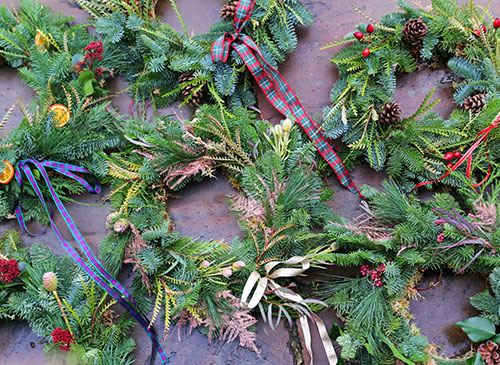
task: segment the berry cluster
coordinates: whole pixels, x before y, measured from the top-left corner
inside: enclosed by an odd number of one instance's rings
[[[104,52],[102,41],[92,42],[85,48],[86,53],[84,59],[74,65],[74,71],[77,73],[81,73],[85,69],[93,71],[96,76],[103,76],[103,71],[101,67],[96,67],[95,69],[91,69],[95,60],[102,61],[103,59],[103,50]]]
[[[361,271],[362,276],[366,276],[370,278],[371,280],[371,284],[374,286],[379,287],[383,285],[381,278],[386,269],[385,264],[376,265],[378,266],[373,271],[369,265],[365,265],[360,268],[360,273]]]
[[[373,33],[375,29],[373,25],[371,24],[370,24],[366,26],[366,32],[369,34]],[[364,34],[361,32],[355,32],[353,34],[356,39],[361,40],[364,38]],[[369,56],[370,52],[370,50],[369,48],[365,48],[362,53],[365,58]]]
[[[0,282],[6,283],[10,283],[14,281],[19,275],[21,272],[19,269],[17,261],[15,260],[0,259]]]
[[[493,26],[496,31],[499,27],[500,29],[500,19],[496,18],[493,23]],[[488,33],[487,32],[487,28],[483,24],[479,27],[481,27],[484,34]],[[479,29],[475,29],[474,32],[477,36],[481,36],[481,30]]]
[[[459,159],[463,156],[462,155],[459,151],[454,151],[456,152],[449,152],[445,154],[445,160],[450,162],[448,162],[446,166],[450,169],[453,167],[453,163],[449,161],[452,161],[454,159]]]
[[[73,336],[68,330],[64,330],[59,327],[59,328],[54,329],[52,332],[52,339],[54,343],[59,344],[59,349],[64,352],[67,352],[71,350],[71,343],[74,343],[75,341]]]

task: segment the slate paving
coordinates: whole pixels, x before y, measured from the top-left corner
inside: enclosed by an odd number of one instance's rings
[[[330,90],[337,77],[337,70],[329,62],[329,58],[335,53],[335,49],[321,50],[321,46],[341,38],[363,19],[351,6],[355,6],[375,19],[397,9],[394,0],[332,0],[316,1],[302,0],[316,17],[312,26],[299,32],[298,48],[279,69],[307,110],[313,116],[321,114],[323,108],[329,104]],[[239,347],[237,343],[208,342],[206,336],[196,331],[179,341],[176,326],[172,329],[163,346],[175,364],[296,364],[309,363],[307,354],[301,353],[300,334],[296,329],[285,328],[284,320],[274,332],[261,320],[257,326],[257,346],[263,351],[260,359],[255,353]],[[451,274],[442,276],[442,285],[419,293],[423,296],[411,303],[411,311],[423,334],[440,347],[442,355],[453,356],[466,352],[470,346],[465,336],[453,329],[452,324],[475,314],[468,301],[469,297],[485,288],[485,279],[473,276],[455,277]],[[207,239],[220,239],[228,242],[242,233],[227,204],[227,196],[235,191],[223,175],[216,178],[189,185],[168,202],[168,212],[180,234]],[[404,116],[411,115],[431,88],[436,87],[436,97],[444,99],[435,110],[445,118],[454,107],[451,101],[453,92],[449,82],[449,73],[443,68],[424,68],[418,74],[399,76],[395,100],[402,105]],[[44,364],[43,345],[23,322],[0,322],[0,364]],[[101,200],[109,190],[99,195],[82,195],[76,199],[84,203],[103,205],[98,207],[67,203],[68,209],[92,248],[98,251],[100,241],[106,234],[104,219],[110,210],[109,205]],[[223,0],[177,0],[178,5],[190,32],[197,34],[208,31],[211,24],[218,19]],[[33,91],[22,83],[15,70],[2,66],[0,70],[0,111],[4,112],[21,97],[26,103],[35,96]],[[335,190],[334,199],[329,203],[334,210],[345,217],[352,218],[360,214],[358,207],[360,199],[343,189],[333,177],[327,180]],[[385,173],[377,173],[364,164],[351,172],[355,183],[379,186],[385,177]],[[45,4],[75,18],[75,22],[83,22],[88,16],[68,0],[40,0]],[[141,328],[136,327],[132,334],[138,345],[135,354],[136,364],[146,364],[150,355],[149,341]],[[34,240],[23,233],[24,244],[43,243],[62,255],[66,254],[51,231]],[[168,1],[163,1],[158,4],[157,14],[175,28],[181,27]],[[277,123],[281,118],[260,92],[259,107],[263,116],[272,122]],[[317,334],[313,329],[314,364],[328,364]],[[193,112],[192,108],[174,105],[158,111],[162,114],[176,114],[181,118],[188,118]],[[129,113],[131,98],[124,93],[113,99],[113,106],[123,113]],[[2,132],[3,135],[17,126],[22,114],[17,110]],[[19,229],[16,220],[0,222],[0,234],[7,229]],[[436,273],[427,273],[420,284],[423,289],[436,280]],[[328,328],[335,319],[333,311],[326,311],[320,314]],[[110,83],[109,88],[119,92],[126,84],[118,79]],[[131,273],[128,267],[118,278],[125,283],[130,282]],[[490,6],[493,13],[500,14],[500,2],[495,2]],[[10,0],[0,0],[0,5],[8,5]],[[422,6],[428,6],[430,1],[421,1]],[[69,237],[69,232],[62,229],[63,235]],[[486,5],[487,0],[479,0],[479,4]],[[161,333],[161,325],[157,324],[157,331]],[[56,221],[62,224],[61,218],[56,216]]]

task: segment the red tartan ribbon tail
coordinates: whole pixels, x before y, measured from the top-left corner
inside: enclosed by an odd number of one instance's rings
[[[323,157],[335,172],[342,185],[356,195],[363,197],[353,182],[341,160],[336,153],[333,144],[318,124],[309,117],[295,94],[279,72],[266,62],[257,44],[249,37],[240,32],[249,19],[255,0],[240,0],[234,22],[235,34],[226,33],[213,43],[212,50],[212,61],[217,62],[227,62],[230,46],[236,50],[256,80],[266,97],[277,110],[285,116],[293,115]]]

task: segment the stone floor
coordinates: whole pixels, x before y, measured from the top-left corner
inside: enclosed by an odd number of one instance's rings
[[[337,70],[328,62],[335,50],[319,50],[322,45],[340,38],[363,19],[350,5],[356,6],[374,19],[379,19],[382,15],[396,10],[396,1],[386,0],[332,0],[316,1],[302,0],[315,15],[314,25],[300,32],[298,49],[279,69],[292,87],[309,113],[317,116],[329,102],[329,92],[337,77]],[[296,330],[290,330],[282,325],[273,331],[262,322],[257,326],[258,344],[262,351],[262,358],[234,343],[208,342],[205,336],[197,332],[179,342],[175,328],[164,343],[164,347],[175,364],[283,364],[308,363],[307,355],[301,356],[297,344],[301,342]],[[468,276],[444,275],[441,286],[420,292],[422,297],[412,303],[411,310],[423,334],[442,349],[442,354],[453,356],[467,351],[469,344],[463,334],[453,329],[452,324],[468,317],[474,312],[467,301],[470,296],[484,289],[484,279]],[[192,185],[181,191],[169,204],[169,213],[180,233],[197,237],[231,239],[240,233],[236,220],[226,204],[226,196],[233,191],[230,185],[222,176],[216,179]],[[411,115],[431,88],[436,87],[436,96],[443,99],[436,111],[446,117],[453,108],[451,101],[452,91],[446,81],[447,71],[443,69],[431,70],[425,69],[417,74],[400,77],[395,98],[401,104],[406,115]],[[0,323],[0,364],[43,364],[43,345],[24,323]],[[101,201],[101,197],[86,195],[77,198],[80,202],[104,205],[96,207],[67,203],[68,209],[92,247],[98,251],[99,241],[105,236],[104,219],[110,209]],[[178,5],[188,27],[195,34],[207,31],[216,19],[223,0],[177,0]],[[0,106],[5,111],[20,98],[26,102],[34,97],[33,91],[22,83],[15,70],[0,66]],[[335,179],[329,179],[336,196],[330,203],[333,209],[345,217],[355,217],[360,199],[340,187]],[[75,18],[75,22],[83,22],[87,15],[68,0],[40,0],[45,4]],[[360,166],[351,173],[356,184],[379,185],[384,178],[384,173],[376,173],[365,166]],[[131,336],[137,341],[136,364],[144,364],[148,360],[150,347],[144,332],[138,326]],[[61,254],[65,254],[51,231],[37,239],[23,235],[26,246],[35,242],[45,244]],[[168,1],[159,2],[158,15],[175,27],[180,26]],[[261,94],[259,106],[264,117],[272,121],[279,121],[280,117]],[[314,364],[328,364],[318,337],[313,333]],[[131,100],[127,95],[122,94],[112,102],[123,113],[127,112]],[[159,111],[166,114],[175,110],[181,117],[190,117],[192,109],[173,106]],[[2,132],[4,134],[17,125],[22,117],[17,110]],[[0,222],[0,233],[8,229],[18,229],[16,221]],[[434,274],[426,274],[420,285],[424,288],[437,279]],[[327,326],[333,324],[334,316],[330,311],[321,314]],[[118,91],[124,87],[123,81],[117,80],[110,85],[112,89]],[[500,2],[494,2],[491,8],[493,13],[500,13]],[[16,7],[16,0],[0,0],[0,5],[7,5],[12,1]],[[125,271],[120,279],[126,283],[130,272]],[[423,6],[429,5],[427,0],[421,2]],[[484,6],[488,0],[478,0]],[[69,232],[62,230],[63,234],[68,238]]]

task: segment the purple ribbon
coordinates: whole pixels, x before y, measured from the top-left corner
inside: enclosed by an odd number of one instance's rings
[[[155,350],[164,364],[169,363],[169,359],[165,354],[159,342],[153,329],[149,327],[149,320],[143,315],[130,294],[121,284],[106,271],[95,257],[51,184],[50,179],[45,168],[49,167],[66,176],[79,182],[90,194],[99,194],[102,189],[96,177],[94,188],[86,180],[74,174],[73,172],[87,173],[92,175],[90,171],[84,168],[73,165],[49,161],[40,162],[33,159],[19,161],[15,174],[16,179],[22,190],[23,186],[22,173],[23,171],[43,205],[49,217],[50,223],[57,237],[67,252],[88,275],[96,282],[112,297],[126,309],[142,326],[152,341],[152,348],[151,365],[154,361]],[[63,237],[51,216],[51,210],[46,202],[28,163],[34,164],[45,181],[55,205],[63,217],[72,235],[83,251],[91,266],[87,264]],[[30,235],[35,236],[44,232],[33,234],[28,231],[20,206],[18,205],[15,210],[18,221],[22,229]]]

